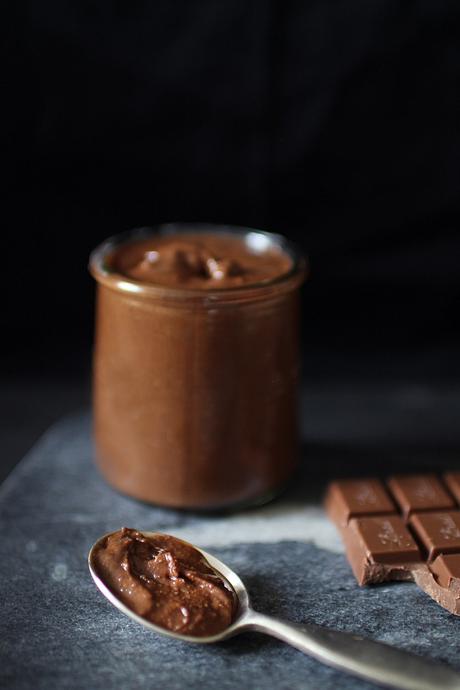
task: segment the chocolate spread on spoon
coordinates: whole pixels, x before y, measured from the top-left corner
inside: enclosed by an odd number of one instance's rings
[[[104,539],[95,549],[94,562],[97,575],[119,599],[136,614],[167,630],[186,635],[197,636],[211,636],[227,628],[233,621],[237,606],[236,595],[226,580],[212,568],[201,553],[190,545],[169,535],[157,534],[147,536],[133,529],[123,528]]]

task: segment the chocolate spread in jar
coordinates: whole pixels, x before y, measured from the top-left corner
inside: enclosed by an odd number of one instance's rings
[[[225,630],[233,621],[237,608],[236,594],[226,580],[212,568],[201,553],[191,545],[169,535],[155,534],[147,536],[133,529],[124,528],[107,536],[94,550],[93,563],[97,574],[110,590],[129,608],[138,615],[165,629],[185,635],[196,636],[211,636]]]
[[[98,467],[112,486],[129,495],[145,501],[178,508],[217,509],[267,499],[288,481],[298,458],[297,395],[299,372],[299,287],[305,277],[305,265],[292,248],[276,236],[260,232],[203,231],[179,232],[154,232],[111,240],[94,253],[90,267],[98,283],[94,377],[94,426]]]
[[[204,290],[212,290],[236,287],[272,280],[288,272],[292,265],[292,259],[277,247],[267,246],[264,251],[254,251],[242,237],[228,233],[189,233],[185,234],[158,236],[123,246],[112,255],[110,262],[113,270],[132,279],[158,285]]]

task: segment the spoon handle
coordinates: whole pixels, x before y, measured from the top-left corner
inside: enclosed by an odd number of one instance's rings
[[[303,652],[316,658],[326,664],[385,686],[407,690],[460,690],[460,675],[449,668],[386,644],[353,634],[334,630],[312,624],[300,625],[287,622],[251,611],[244,627],[271,635],[290,644]]]

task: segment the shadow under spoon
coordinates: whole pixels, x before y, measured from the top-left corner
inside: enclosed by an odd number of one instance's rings
[[[236,573],[215,557],[193,545],[204,557],[212,567],[228,581],[235,591],[238,601],[238,612],[232,624],[220,633],[207,637],[197,637],[181,634],[159,626],[136,614],[111,591],[97,573],[95,565],[94,555],[98,546],[107,535],[103,536],[91,548],[88,558],[89,569],[95,583],[104,596],[124,614],[154,632],[187,642],[206,644],[219,642],[245,631],[255,631],[267,634],[287,643],[327,665],[384,686],[406,690],[460,690],[460,675],[448,667],[380,642],[354,634],[335,630],[313,624],[298,625],[256,612],[250,605],[249,596],[245,586]],[[145,536],[153,536],[158,533],[142,531]]]

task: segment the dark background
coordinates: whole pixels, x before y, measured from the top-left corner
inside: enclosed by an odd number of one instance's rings
[[[88,400],[94,289],[86,268],[89,251],[105,237],[132,227],[174,220],[222,222],[278,231],[297,241],[310,257],[312,273],[303,295],[304,377],[313,385],[342,382],[353,387],[393,381],[395,385],[456,386],[460,378],[459,342],[460,176],[460,4],[441,0],[385,1],[282,0],[86,2],[71,0],[10,4],[4,48],[7,78],[3,88],[5,186],[2,275],[5,297],[1,312],[3,357],[2,436],[6,441],[5,466],[9,467],[50,420]]]

